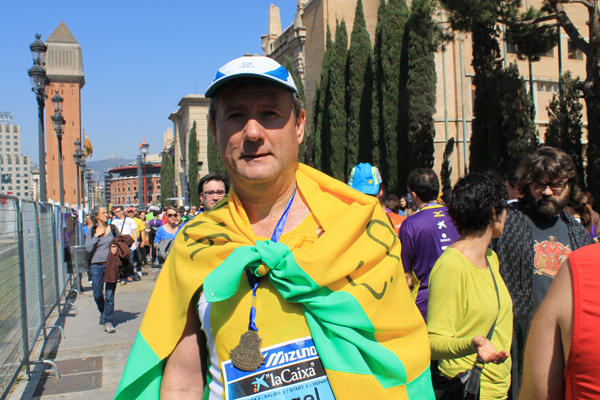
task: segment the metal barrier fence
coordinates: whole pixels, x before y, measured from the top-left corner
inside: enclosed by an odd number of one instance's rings
[[[45,340],[48,327],[60,329],[63,336],[62,328],[45,324],[49,316],[58,307],[60,312],[61,300],[67,292],[67,287],[73,287],[73,275],[68,273],[66,251],[69,246],[77,245],[76,224],[69,209],[50,204],[33,202],[10,196],[0,195],[0,400],[6,398],[20,371],[25,367],[27,374],[31,374],[30,365],[42,363],[53,364],[50,360],[30,360],[31,352],[38,338],[43,335]]]

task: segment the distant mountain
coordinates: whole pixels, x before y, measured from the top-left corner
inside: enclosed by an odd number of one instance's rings
[[[110,168],[122,165],[136,161],[118,157],[113,157],[103,160],[89,161],[91,160],[86,161],[87,166],[92,170],[93,180],[103,182],[104,178],[104,173]]]

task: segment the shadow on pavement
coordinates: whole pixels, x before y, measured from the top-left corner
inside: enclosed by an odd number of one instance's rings
[[[115,326],[137,319],[141,313],[142,312],[131,312],[119,310],[115,310],[113,316],[113,325]]]

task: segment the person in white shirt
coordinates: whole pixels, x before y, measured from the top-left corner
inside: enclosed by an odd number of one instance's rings
[[[130,265],[128,269],[131,273],[129,278],[126,280],[130,281],[139,280],[141,279],[134,273],[134,264],[133,259],[134,251],[137,247],[137,225],[133,218],[125,216],[124,212],[124,208],[121,206],[114,206],[113,211],[115,216],[110,223],[116,227],[120,235],[129,235],[135,240],[130,250],[132,250],[130,260],[129,258]]]

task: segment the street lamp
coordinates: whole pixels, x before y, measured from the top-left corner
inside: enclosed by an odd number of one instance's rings
[[[77,200],[78,208],[82,207],[81,206],[80,187],[80,167],[81,159],[83,155],[80,148],[81,148],[81,143],[79,139],[79,138],[74,142],[75,148],[75,152],[73,155],[74,162],[77,167]]]
[[[59,185],[60,205],[64,206],[63,170],[62,147],[62,138],[64,131],[65,120],[62,115],[62,109],[63,99],[56,90],[56,94],[52,97],[52,101],[54,108],[55,113],[51,117],[58,141],[59,181]]]
[[[46,75],[45,67],[45,59],[47,47],[41,40],[41,35],[35,34],[36,40],[30,46],[34,64],[32,68],[28,70],[28,74],[31,80],[32,90],[36,95],[36,99],[38,103],[39,163],[39,177],[40,201],[47,202],[46,187],[45,143],[44,126],[43,118],[44,114],[45,101],[47,98],[47,92],[49,80]]]
[[[93,208],[92,203],[91,191],[92,173],[91,169],[87,166],[85,176],[87,181],[88,197],[88,208],[91,210]]]
[[[143,190],[144,198],[143,203],[139,203],[142,205],[143,204],[144,208],[147,204],[147,193],[146,172],[146,157],[149,152],[149,144],[147,144],[144,140],[144,143],[140,144],[140,150],[143,156],[143,176],[144,192]]]

